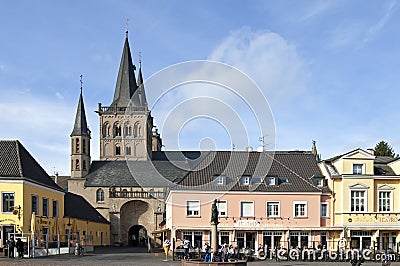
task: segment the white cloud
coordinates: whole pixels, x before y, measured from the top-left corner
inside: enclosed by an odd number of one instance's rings
[[[289,109],[289,104],[307,91],[308,72],[303,61],[298,54],[296,48],[279,35],[268,31],[253,31],[248,28],[242,28],[230,33],[210,54],[209,60],[227,64],[196,62],[188,62],[172,66],[173,71],[162,71],[156,74],[157,78],[150,77],[146,82],[145,86],[148,100],[150,104],[163,93],[160,89],[174,88],[173,92],[168,92],[161,100],[151,107],[156,122],[164,137],[168,136],[168,139],[182,137],[173,132],[165,132],[173,124],[173,128],[180,128],[186,119],[203,115],[214,119],[226,128],[229,136],[238,149],[243,149],[249,145],[257,146],[259,137],[263,135],[268,138],[267,142],[275,144],[275,128],[272,115],[265,100],[266,97],[270,105],[280,111]],[[191,126],[191,132],[197,132],[192,138],[202,139],[211,137],[211,132],[217,131],[217,124],[214,128],[199,121]],[[182,86],[174,87],[180,81],[199,81]],[[220,149],[220,143],[227,143],[226,136],[224,140],[212,138]],[[170,118],[167,127],[163,128],[163,122],[168,114]],[[259,89],[244,75],[240,71],[248,75],[257,84]],[[181,104],[188,99],[192,104]],[[214,85],[202,81],[215,81]],[[228,145],[222,149],[230,149],[232,145]],[[179,148],[171,147],[169,142],[168,148]],[[169,133],[176,134],[171,137]]]
[[[211,54],[210,59],[224,62],[238,68],[250,76],[262,90],[272,106],[286,103],[306,90],[309,74],[306,69],[305,64],[298,54],[295,46],[291,44],[280,35],[269,31],[251,31],[249,28],[245,27],[238,30],[234,31],[226,38],[222,42]]]

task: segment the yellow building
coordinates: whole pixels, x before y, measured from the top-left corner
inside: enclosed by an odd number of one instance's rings
[[[9,233],[14,233],[22,236],[35,235],[39,238],[45,239],[47,236],[47,241],[56,240],[59,235],[65,235],[64,239],[68,239],[68,234],[73,234],[80,239],[85,239],[93,245],[109,245],[110,224],[89,204],[81,197],[71,193],[67,193],[57,185],[53,181],[19,141],[4,140],[0,140],[0,204],[1,208],[0,215],[0,241],[1,247],[5,246]]]
[[[329,159],[323,161],[319,164],[323,174],[328,178],[329,186],[333,192],[332,203],[330,211],[331,225],[338,229],[331,233],[330,239],[336,243],[345,243],[347,248],[384,250],[391,249],[398,251],[398,244],[400,240],[400,160],[389,157],[375,156],[373,150],[366,151],[361,149],[356,149],[345,154]]]

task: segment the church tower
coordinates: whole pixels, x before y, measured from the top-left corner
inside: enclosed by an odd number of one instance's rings
[[[87,123],[84,105],[82,93],[82,75],[81,78],[81,83],[80,94],[77,109],[73,130],[70,136],[71,140],[71,178],[82,178],[88,174],[91,161],[90,152],[90,145],[91,133],[87,125]]]
[[[98,112],[100,119],[100,160],[151,160],[153,118],[149,110],[144,89],[143,78],[140,68],[138,78],[136,81],[135,70],[137,69],[133,63],[128,38],[128,32],[126,32],[126,36],[113,98],[113,100],[110,106],[103,106],[99,103]]]

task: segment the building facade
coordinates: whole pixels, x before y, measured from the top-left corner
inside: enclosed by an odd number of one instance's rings
[[[214,200],[218,200],[217,205],[219,213],[218,238],[218,244],[231,244],[240,248],[247,247],[257,250],[261,247],[275,248],[314,247],[326,245],[329,237],[330,223],[329,213],[331,193],[318,167],[315,154],[308,152],[276,152],[274,155],[266,152],[216,152],[209,155],[212,160],[205,159],[183,179],[176,188],[171,188],[166,201],[167,215],[166,226],[171,229],[171,241],[177,246],[181,245],[183,240],[187,238],[197,247],[202,247],[206,241],[210,243],[211,223],[211,206]]]
[[[71,193],[67,193],[56,184],[53,181],[19,141],[9,141],[1,140],[0,145],[0,204],[1,208],[0,217],[0,239],[1,247],[4,247],[10,234],[17,234],[22,236],[33,235],[43,240],[47,237],[53,239],[57,239],[57,235],[63,235],[66,240],[66,235],[73,234],[87,238],[94,245],[109,245],[109,238],[105,237],[101,240],[96,234],[109,235],[110,224],[91,206],[82,198]],[[71,224],[75,221],[75,225]]]
[[[347,153],[322,161],[320,165],[322,173],[326,176],[329,181],[328,183],[333,192],[332,199],[332,206],[330,211],[331,219],[331,224],[334,229],[332,236],[332,240],[336,242],[343,238],[347,248],[382,250],[386,250],[391,249],[398,252],[398,244],[400,240],[400,196],[398,192],[400,188],[400,160],[389,157],[375,156],[373,150],[367,150],[357,149]]]

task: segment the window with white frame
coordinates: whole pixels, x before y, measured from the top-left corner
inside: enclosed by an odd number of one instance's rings
[[[104,192],[100,187],[98,190],[97,188],[96,195],[96,202],[104,202]]]
[[[243,185],[249,185],[250,183],[250,176],[242,176],[240,179],[240,184]]]
[[[302,202],[303,201],[299,202],[294,202],[294,217],[307,217],[307,202]]]
[[[189,216],[199,216],[200,214],[200,201],[186,201],[186,215]]]
[[[37,216],[39,213],[38,200],[38,196],[34,195],[33,194],[31,198],[32,212],[34,212]]]
[[[49,209],[49,199],[47,198],[43,198],[42,201],[42,212],[44,217],[48,217]]]
[[[241,202],[240,203],[241,213],[241,217],[254,217],[254,202],[247,201],[243,201]]]
[[[2,212],[12,212],[14,209],[14,193],[12,192],[5,192],[3,193],[2,194]]]
[[[391,207],[391,191],[378,191],[378,211],[381,212],[390,212],[392,208]]]
[[[320,187],[324,186],[324,179],[320,178],[318,179],[316,179],[316,184],[319,188]]]
[[[216,176],[215,180],[218,185],[223,185],[224,183],[224,181],[225,177],[221,175],[220,176]]]
[[[228,231],[218,231],[218,244],[222,246],[222,245],[231,243],[229,235],[230,235],[230,232]]]
[[[274,177],[267,177],[267,185],[276,185],[276,178]]]
[[[328,203],[324,202],[322,202],[321,205],[321,217],[328,217]]]
[[[267,202],[267,217],[280,217],[280,203],[278,202]]]
[[[227,201],[217,201],[217,207],[219,215],[219,217],[226,217],[227,215]]]
[[[351,193],[351,211],[358,212],[362,212],[366,211],[366,191],[364,190],[352,190]]]
[[[361,175],[363,172],[363,164],[353,164],[353,174],[357,175]]]

